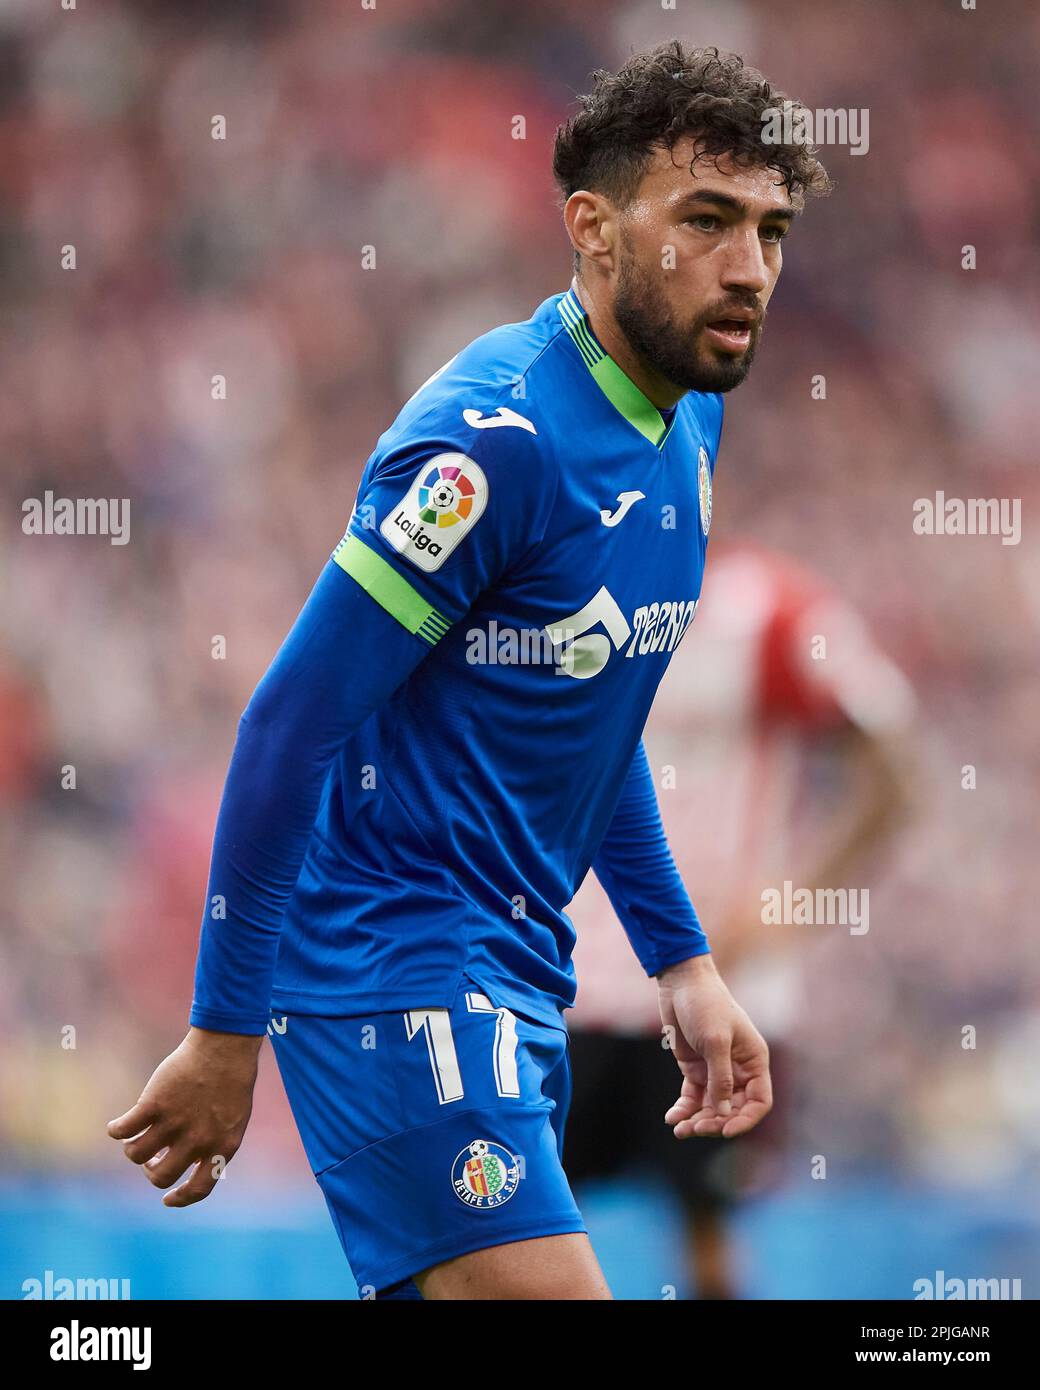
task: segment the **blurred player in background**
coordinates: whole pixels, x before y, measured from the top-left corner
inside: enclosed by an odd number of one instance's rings
[[[655,993],[638,970],[602,890],[591,874],[568,910],[577,932],[578,997],[570,1023],[574,1092],[567,1131],[565,1167],[574,1184],[631,1170],[662,1176],[683,1210],[688,1282],[703,1299],[737,1297],[725,1213],[753,1176],[756,1186],[769,1182],[767,1151],[776,1151],[791,1088],[785,1039],[798,1001],[797,978],[808,928],[762,924],[760,893],[789,879],[798,887],[848,887],[850,873],[864,872],[901,818],[907,799],[906,733],[914,706],[909,684],[874,644],[861,618],[805,566],[772,550],[733,543],[715,552],[693,634],[677,653],[648,723],[646,745],[678,865],[710,923],[715,958],[763,1028],[781,1101],[761,1127],[734,1147],[703,1140],[680,1146],[662,1120],[669,1106],[672,1066],[664,1041]],[[625,1095],[625,1122],[619,1123],[617,1095]]]

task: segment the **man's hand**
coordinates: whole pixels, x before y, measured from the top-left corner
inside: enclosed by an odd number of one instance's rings
[[[708,954],[686,960],[661,972],[658,977],[661,1023],[669,1030],[674,1054],[684,1078],[679,1098],[664,1117],[678,1139],[700,1136],[732,1138],[751,1130],[772,1108],[772,1095],[767,1044],[729,992]]]
[[[110,1137],[123,1141],[124,1154],[133,1162],[143,1165],[148,1180],[156,1187],[169,1188],[192,1164],[198,1163],[188,1180],[163,1198],[163,1205],[180,1208],[202,1200],[212,1191],[227,1162],[239,1148],[249,1119],[262,1037],[212,1032],[192,1027],[180,1045],[154,1071],[135,1106],[106,1126]]]

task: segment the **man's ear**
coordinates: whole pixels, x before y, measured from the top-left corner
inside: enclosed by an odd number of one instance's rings
[[[588,190],[576,190],[568,199],[564,209],[564,220],[573,248],[588,260],[604,268],[614,268],[617,239],[617,228],[615,212],[606,198]]]

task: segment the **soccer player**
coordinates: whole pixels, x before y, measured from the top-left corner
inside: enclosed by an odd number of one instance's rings
[[[564,1010],[574,1002],[573,931],[564,911],[591,865],[607,891],[645,972],[654,977],[683,1081],[666,1119],[678,1137],[734,1137],[754,1127],[771,1107],[767,1045],[722,981],[665,840],[641,735],[656,689],[697,608],[712,512],[712,478],[722,427],[722,397],[747,376],[781,265],[781,242],[808,193],[824,192],[828,181],[811,145],[762,143],[783,95],[740,59],[671,42],[603,73],[555,138],[554,167],[576,265],[571,287],[546,299],[525,322],[503,325],[466,346],[408,400],[367,461],[348,528],[241,718],[217,823],[188,1034],[109,1132],[160,1189],[173,1207],[204,1199],[244,1137],[262,1038],[268,1030],[302,1141],[362,1292],[385,1298],[609,1298],[560,1160],[570,1085]]]

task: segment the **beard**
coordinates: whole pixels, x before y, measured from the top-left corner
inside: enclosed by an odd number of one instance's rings
[[[628,249],[623,247],[613,308],[616,321],[636,355],[676,387],[699,392],[728,392],[741,384],[750,370],[761,331],[764,312],[755,295],[733,296],[710,305],[687,324],[678,323],[661,290],[661,271],[656,274],[640,264]],[[726,354],[700,344],[706,325],[727,317],[734,309],[753,310],[758,317],[750,325],[749,346],[740,354]]]

